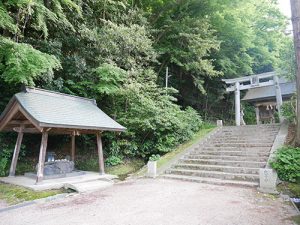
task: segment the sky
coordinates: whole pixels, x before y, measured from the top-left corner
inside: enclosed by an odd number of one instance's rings
[[[291,16],[290,0],[278,0],[279,5],[280,9],[284,15],[285,15],[290,18]]]
[[[279,6],[280,9],[282,13],[288,17],[290,19],[291,17],[291,11],[290,4],[290,0],[278,0]],[[290,22],[287,28],[287,30],[292,30],[292,26],[291,19]]]

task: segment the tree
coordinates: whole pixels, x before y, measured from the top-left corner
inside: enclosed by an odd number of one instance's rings
[[[300,146],[300,0],[291,0],[292,22],[293,25],[294,43],[295,52],[297,65],[296,85],[297,93],[297,117],[296,115],[297,124],[295,141],[295,145]]]

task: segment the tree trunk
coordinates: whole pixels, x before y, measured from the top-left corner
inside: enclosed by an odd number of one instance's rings
[[[297,123],[296,131],[295,144],[296,146],[300,146],[300,0],[290,0],[291,5],[292,19],[293,28],[294,40],[294,44],[296,56],[297,68],[296,80],[297,98],[297,113],[296,117]]]

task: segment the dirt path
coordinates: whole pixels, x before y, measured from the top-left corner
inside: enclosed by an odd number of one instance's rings
[[[29,224],[34,225],[101,225],[171,225],[289,225],[294,224],[288,219],[296,213],[292,207],[278,198],[274,198],[260,194],[254,189],[218,186],[178,181],[158,179],[154,180],[148,179],[139,180],[118,184],[106,190],[92,193],[73,196],[46,203],[29,206],[22,208],[0,213],[0,225],[25,225]]]

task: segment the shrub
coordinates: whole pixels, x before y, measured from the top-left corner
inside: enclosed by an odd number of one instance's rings
[[[149,157],[149,161],[158,161],[160,159],[160,155],[158,154],[154,155],[156,154],[154,154]]]
[[[117,156],[112,156],[108,157],[105,161],[105,164],[108,166],[115,166],[120,164],[123,163],[122,158]]]
[[[296,115],[296,101],[294,100],[290,100],[292,101],[284,102],[281,108],[282,114],[290,123],[295,123]]]
[[[0,149],[0,176],[6,176],[8,173],[9,159],[11,159],[12,155],[12,151],[9,145],[3,144]]]
[[[3,157],[3,158],[0,159],[0,176],[5,176],[7,172],[6,167],[7,169],[8,159]]]
[[[255,108],[254,106],[247,103],[244,103],[243,106],[244,117],[243,117],[246,124],[256,124],[256,115]]]
[[[280,179],[284,181],[295,182],[299,181],[300,179],[300,148],[296,148],[287,146],[280,149],[279,149],[273,162],[271,162],[271,166],[276,170]]]
[[[98,157],[94,156],[90,156],[86,158],[77,158],[75,161],[75,165],[76,169],[82,170],[85,171],[99,171],[99,164]]]

